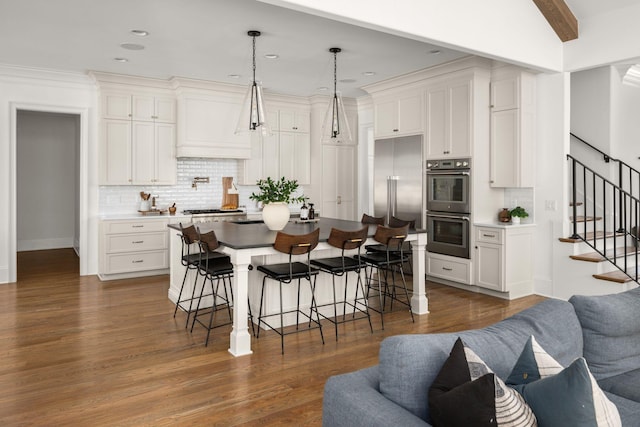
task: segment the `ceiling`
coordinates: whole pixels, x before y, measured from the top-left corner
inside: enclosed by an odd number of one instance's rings
[[[345,96],[356,97],[366,93],[359,88],[368,84],[465,56],[464,53],[251,0],[0,0],[0,61],[5,64],[79,72],[93,70],[166,79],[175,76],[242,84],[249,82],[251,70],[251,38],[246,34],[249,29],[263,32],[257,39],[257,79],[262,80],[267,91],[304,96],[331,92],[333,84],[333,56],[327,49],[339,46],[343,51],[338,54],[338,88]],[[637,2],[637,0],[565,0],[579,20]],[[144,45],[143,50],[128,50],[121,47],[122,42]],[[132,34],[130,30],[146,30],[150,35],[143,37]],[[279,59],[265,59],[265,54],[277,54]],[[126,58],[129,62],[118,62],[113,58]]]

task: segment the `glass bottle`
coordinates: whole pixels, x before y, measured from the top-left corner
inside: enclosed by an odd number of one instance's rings
[[[309,218],[309,210],[306,204],[307,203],[303,201],[303,204],[301,208],[300,209],[300,220],[308,220]]]
[[[312,220],[315,219],[315,214],[314,205],[313,203],[309,203],[309,206],[308,219]]]

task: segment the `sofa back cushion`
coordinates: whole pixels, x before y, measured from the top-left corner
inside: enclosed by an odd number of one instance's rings
[[[632,290],[616,294],[596,296],[574,296],[570,298],[582,327],[584,346],[584,356],[592,373],[596,379],[606,378],[637,369],[640,365],[640,287]]]
[[[565,301],[555,300],[546,300],[509,318],[483,329],[451,333],[436,334],[404,335],[389,337],[381,343],[379,359],[380,385],[380,392],[388,399],[403,407],[424,420],[430,422],[428,407],[428,390],[447,358],[457,338],[460,337],[500,378],[505,379],[509,374],[529,337],[533,335],[543,348],[554,358],[564,366],[568,366],[575,358],[582,356],[582,336],[579,323],[571,304]]]

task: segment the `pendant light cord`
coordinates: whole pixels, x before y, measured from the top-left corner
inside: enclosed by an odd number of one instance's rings
[[[332,52],[334,53],[334,97],[336,96],[337,90],[337,51]]]
[[[256,35],[252,36],[253,42],[253,49],[252,53],[253,63],[253,82],[255,85],[256,79]]]

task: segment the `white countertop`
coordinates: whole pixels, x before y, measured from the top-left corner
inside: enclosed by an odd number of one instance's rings
[[[100,220],[118,220],[141,219],[152,219],[175,218],[191,218],[191,214],[184,214],[177,211],[175,215],[171,215],[167,212],[160,214],[150,214],[144,215],[139,212],[130,212],[132,213],[104,214],[99,215]]]
[[[516,228],[535,227],[537,224],[530,222],[522,222],[519,224],[513,224],[509,222],[505,223],[505,222],[492,221],[494,222],[488,222],[474,223],[474,226],[480,227],[497,228],[505,229],[512,228]]]

